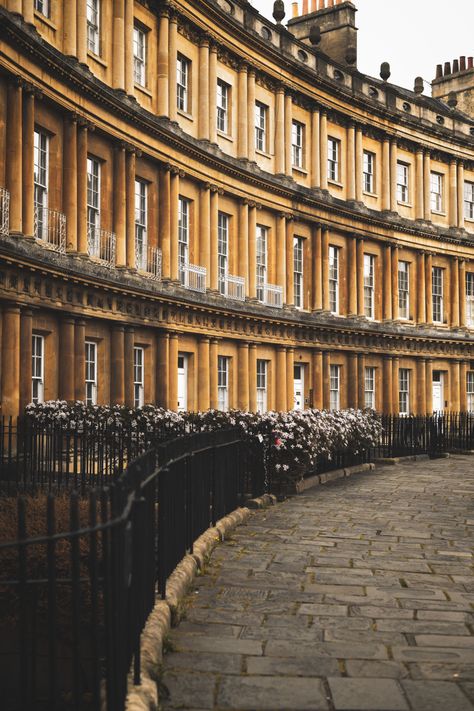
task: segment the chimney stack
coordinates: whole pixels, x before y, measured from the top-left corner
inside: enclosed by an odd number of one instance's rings
[[[436,76],[432,83],[432,92],[433,98],[440,99],[448,104],[452,109],[456,108],[470,115],[474,118],[474,58],[463,55],[455,59],[451,62],[445,62],[444,65],[437,65],[436,72]]]

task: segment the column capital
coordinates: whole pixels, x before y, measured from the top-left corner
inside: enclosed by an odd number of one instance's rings
[[[199,38],[199,47],[210,47],[211,37],[208,33],[202,33]]]
[[[208,336],[199,336],[199,343],[205,344],[209,344],[210,342],[210,337]]]
[[[248,73],[249,69],[249,66],[247,62],[243,61],[238,64],[238,72],[241,73]]]
[[[449,161],[450,166],[456,166],[458,162],[456,158],[457,157],[451,157]]]
[[[32,83],[27,81],[23,81],[23,90],[26,94],[33,95],[34,97],[38,99],[42,99],[44,95],[42,91]]]

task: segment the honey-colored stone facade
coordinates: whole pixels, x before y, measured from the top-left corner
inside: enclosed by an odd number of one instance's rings
[[[467,389],[474,380],[474,307],[467,292],[474,287],[474,218],[465,195],[465,185],[474,184],[474,120],[441,103],[359,74],[351,64],[340,64],[261,16],[244,0],[159,1],[97,0],[95,21],[87,0],[0,0],[0,194],[1,414],[17,415],[32,398],[32,379],[41,380],[39,398],[92,399],[99,403],[136,403],[140,384],[142,401],[173,408],[202,409],[219,406],[278,409],[307,405],[373,406],[387,413],[399,412],[401,368],[408,377],[407,411],[465,410],[472,405]],[[85,342],[95,344],[95,383],[87,389]],[[406,313],[400,310],[400,263],[407,268]],[[266,263],[257,276],[261,228],[266,236]],[[44,353],[34,360],[34,335],[43,337]],[[140,214],[136,181],[145,186],[146,202]],[[145,359],[139,375],[133,365],[137,346]],[[224,88],[226,100],[217,111],[217,87]],[[256,105],[264,122],[257,141]],[[186,74],[177,88],[177,62]],[[332,366],[339,366],[339,396]],[[303,395],[295,400],[295,374]],[[92,185],[92,162],[101,176]],[[227,378],[217,371],[225,356]],[[187,215],[179,214],[180,200],[186,200]],[[301,259],[295,264],[295,243],[301,248]],[[34,143],[44,136],[43,155]],[[337,281],[332,260],[337,247]],[[338,7],[354,13],[352,2]],[[369,153],[373,171],[366,171]]]

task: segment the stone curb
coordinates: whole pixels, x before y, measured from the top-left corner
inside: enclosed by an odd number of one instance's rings
[[[376,459],[375,461],[377,465],[396,465],[401,464],[405,462],[420,461],[424,461],[430,459],[429,454],[420,454],[416,455],[412,455],[397,457],[389,457]]]
[[[166,587],[166,600],[158,600],[148,618],[141,636],[141,685],[133,686],[133,677],[129,673],[126,711],[158,711],[158,689],[157,684],[160,665],[162,661],[164,641],[172,626],[179,622],[181,605],[198,571],[202,570],[212,551],[230,532],[249,518],[252,509],[261,509],[276,503],[276,496],[266,494],[261,497],[249,500],[246,507],[237,509],[217,522],[216,526],[205,531],[193,544],[193,553],[185,556],[168,579]]]
[[[343,468],[329,472],[309,477],[300,481],[295,483],[295,493],[299,494],[304,492],[311,488],[321,485],[359,473],[375,470],[375,463],[365,463],[360,465],[356,465],[351,467]]]

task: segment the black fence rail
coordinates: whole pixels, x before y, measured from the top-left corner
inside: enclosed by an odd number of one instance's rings
[[[431,416],[381,416],[382,432],[380,444],[374,451],[374,456],[383,457],[393,457],[426,454],[433,457],[449,452],[474,450],[474,413],[448,413],[446,414],[435,414]]]
[[[165,597],[167,577],[186,553],[192,550],[193,541],[212,524],[254,495],[262,493],[263,447],[249,448],[236,430],[196,434],[165,443],[135,459],[121,475],[108,481],[102,489],[93,487],[83,495],[78,491],[38,492],[33,496],[3,497],[0,539],[12,541],[0,544],[0,687],[2,691],[2,708],[6,711],[65,711],[71,709],[122,711],[125,706],[128,676],[131,669],[136,684],[140,678],[140,635],[157,596]]]

